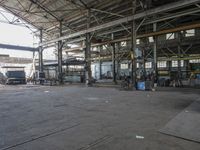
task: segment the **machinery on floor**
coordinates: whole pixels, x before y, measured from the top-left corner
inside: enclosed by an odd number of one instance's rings
[[[8,84],[24,84],[28,83],[26,81],[26,75],[24,69],[24,67],[10,66],[3,66],[5,67],[1,67],[7,70],[6,71],[3,83]]]

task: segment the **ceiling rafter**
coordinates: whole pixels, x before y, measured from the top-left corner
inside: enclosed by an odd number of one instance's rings
[[[1,6],[6,5],[8,10],[11,10],[21,18],[28,21],[32,24],[39,29],[39,28],[43,28],[45,32],[49,32],[49,34],[54,36],[46,37],[50,39],[56,38],[57,34],[56,33],[59,28],[59,22],[63,19],[63,31],[64,35],[70,35],[77,32],[85,30],[86,24],[85,26],[86,19],[85,14],[88,8],[90,8],[92,12],[91,27],[100,26],[102,25],[102,29],[94,32],[96,32],[94,37],[98,39],[103,39],[104,37],[98,37],[102,33],[109,30],[111,31],[115,31],[116,27],[103,28],[103,25],[121,18],[126,18],[130,16],[132,7],[132,0],[114,0],[116,1],[110,0],[56,0],[58,1],[52,0],[19,0],[15,1],[9,0],[3,1],[5,0],[0,0]],[[122,35],[126,33],[125,31],[130,29],[126,20],[124,23],[120,23],[117,25],[117,29],[121,28],[119,32],[115,33],[117,36],[121,34]],[[151,7],[154,8],[161,6],[170,2],[174,2],[173,0],[169,0],[167,3],[163,0],[153,1]],[[138,0],[137,7],[137,13],[145,12],[144,8],[141,5]],[[172,15],[170,11],[169,13],[165,14],[165,13],[161,14],[161,13],[157,14],[159,18]],[[140,31],[147,25],[145,20]],[[194,3],[194,6],[190,9],[197,8],[198,4]],[[177,1],[185,3],[186,0],[175,0]],[[147,21],[148,24],[152,18],[151,16]],[[80,37],[80,35],[75,36],[71,39]],[[105,37],[108,36],[109,38],[109,34],[105,34]],[[36,5],[37,2],[40,6]],[[190,0],[193,2],[195,0]],[[119,26],[122,24],[122,27]],[[148,7],[146,11],[148,11]],[[195,18],[195,16],[191,17]],[[148,27],[149,30],[149,24]],[[84,36],[84,34],[81,35]]]
[[[32,3],[38,6],[51,16],[55,18],[57,21],[61,21],[61,19],[59,18],[57,18],[59,17],[54,14],[47,8],[38,2],[39,1],[30,0]]]

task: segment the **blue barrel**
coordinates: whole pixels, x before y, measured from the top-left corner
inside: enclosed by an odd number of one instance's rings
[[[143,90],[144,92],[145,88],[145,82],[137,82],[137,89],[139,90]]]

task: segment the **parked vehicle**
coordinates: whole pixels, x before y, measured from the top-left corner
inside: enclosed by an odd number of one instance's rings
[[[20,71],[17,70],[13,71],[7,71],[6,74],[6,84],[26,84],[26,76],[24,71]]]

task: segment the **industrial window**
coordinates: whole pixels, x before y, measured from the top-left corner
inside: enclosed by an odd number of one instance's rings
[[[181,60],[181,67],[184,67],[184,60]]]
[[[128,64],[121,64],[121,69],[128,69]]]
[[[185,33],[185,37],[188,37],[195,36],[195,29],[190,29],[192,30],[188,30],[184,31],[187,33]]]
[[[126,47],[127,46],[127,42],[126,41],[122,41],[121,44],[122,47]]]
[[[93,51],[97,51],[97,47],[93,47],[92,49]]]
[[[108,47],[108,45],[103,45],[103,50],[106,50]]]
[[[140,39],[136,39],[136,44],[140,44]]]
[[[146,62],[145,64],[145,68],[149,69],[152,68],[152,62]]]
[[[71,47],[69,48],[73,48],[80,47],[76,44],[67,44],[67,46]]]
[[[193,60],[189,60],[189,63],[200,63],[200,59],[191,59]]]
[[[178,67],[178,61],[172,61],[172,67]],[[181,67],[185,66],[184,65],[184,61],[182,59],[181,61]]]
[[[158,61],[157,66],[159,68],[166,68],[167,66],[167,61]]]
[[[137,62],[136,67],[139,68],[139,63],[138,64]]]
[[[151,42],[149,43],[154,42],[154,38],[153,37],[149,37],[149,42]]]
[[[166,35],[166,39],[168,40],[175,39],[175,34],[173,33],[169,33],[167,34]]]

